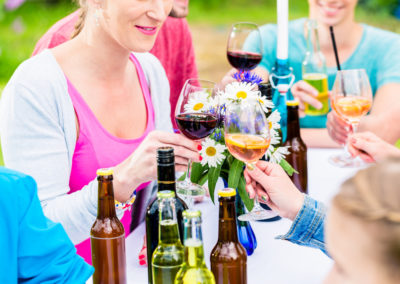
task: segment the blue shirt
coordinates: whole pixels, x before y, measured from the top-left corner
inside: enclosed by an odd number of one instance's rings
[[[363,30],[362,38],[355,50],[345,62],[341,62],[342,69],[365,69],[370,81],[374,96],[379,88],[388,83],[400,83],[400,35],[364,24],[362,24]],[[304,34],[304,24],[307,19],[303,18],[289,22],[289,48],[288,52],[290,65],[293,69],[296,81],[302,80],[302,63],[305,55],[307,43]],[[270,72],[276,61],[277,31],[276,25],[268,24],[260,27],[263,49],[263,58],[259,66],[263,67]],[[300,119],[301,127],[310,128],[326,128],[326,115],[324,116],[307,116]],[[336,67],[327,68],[329,89],[331,89],[333,85],[337,71]],[[246,45],[249,50],[259,52],[256,44],[251,44],[256,38],[250,37]]]
[[[288,232],[282,236],[278,236],[277,239],[287,240],[291,242],[295,243],[299,245],[321,249],[326,255],[327,253],[325,245],[324,230],[324,225],[326,217],[326,208],[323,203],[317,201],[311,198],[306,194],[303,205],[296,217],[291,227]]]
[[[76,254],[76,250],[61,225],[52,222],[44,216],[37,194],[36,184],[31,177],[0,167],[0,246],[1,250],[0,259],[0,283],[85,283],[95,270],[80,257]]]

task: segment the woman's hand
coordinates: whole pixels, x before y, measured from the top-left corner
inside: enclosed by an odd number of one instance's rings
[[[259,197],[259,200],[265,203],[273,210],[277,212],[281,216],[293,220],[296,216],[303,205],[304,197],[303,195],[292,182],[286,173],[279,165],[263,161],[259,161],[253,171],[246,168],[244,175],[246,182],[246,189],[249,193],[251,198],[254,198],[256,190]]]
[[[319,93],[317,89],[316,89],[305,81],[298,81],[292,86],[291,91],[293,95],[299,102],[299,115],[302,117],[306,116],[305,115],[305,103],[307,103],[320,110],[323,106],[321,102],[317,100],[318,93]]]
[[[330,137],[336,142],[341,145],[345,145],[347,141],[348,137],[352,132],[352,128],[350,124],[349,124],[338,116],[336,114],[333,110],[328,114],[327,119],[327,123],[326,127]]]
[[[175,160],[175,167],[176,171],[185,171],[187,168],[188,161],[199,162],[201,158],[198,151],[201,147],[198,142],[193,141],[179,134],[170,133],[159,131],[153,131],[147,135],[147,136],[136,150],[124,161],[114,168],[114,184],[115,198],[119,201],[123,202],[129,199],[130,196],[136,187],[143,183],[157,179],[157,167],[156,156],[157,148],[169,146],[174,148]]]
[[[350,136],[349,139],[348,149],[350,153],[353,157],[359,156],[363,160],[368,163],[379,161],[391,156],[400,156],[400,149],[386,142],[371,132],[364,132],[360,133],[357,133]]]

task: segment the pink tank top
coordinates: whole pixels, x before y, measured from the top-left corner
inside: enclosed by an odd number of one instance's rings
[[[155,130],[154,115],[154,111],[146,79],[140,64],[132,53],[129,59],[135,64],[145,101],[147,112],[147,126],[142,136],[136,139],[121,139],[110,134],[100,123],[82,97],[67,78],[68,89],[79,123],[79,134],[72,160],[72,168],[69,182],[70,190],[69,194],[79,190],[96,178],[96,169],[112,167],[120,163],[128,157],[140,144],[150,131]],[[90,238],[75,246],[78,254],[84,258],[87,263],[92,264],[91,258]],[[125,212],[121,221],[124,225],[126,236],[129,235],[131,216],[130,210]],[[136,190],[137,191],[147,186],[149,183],[140,185]]]

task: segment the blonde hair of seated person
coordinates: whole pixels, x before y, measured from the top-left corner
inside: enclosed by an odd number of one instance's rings
[[[400,283],[400,158],[392,158],[363,170],[362,170],[343,184],[340,191],[333,200],[331,211],[327,217],[326,232],[326,242],[328,250],[335,263],[325,283],[356,283],[371,284]]]

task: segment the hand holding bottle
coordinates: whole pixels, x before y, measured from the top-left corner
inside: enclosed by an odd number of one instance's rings
[[[386,142],[373,133],[371,132],[363,132],[351,135],[349,141],[348,149],[350,153],[353,157],[359,156],[363,160],[368,163],[379,161],[392,156],[400,156],[400,149]]]
[[[264,202],[273,210],[277,212],[281,216],[293,220],[301,208],[304,200],[304,197],[292,182],[286,173],[279,165],[263,161],[259,161],[254,169],[250,171],[247,168],[244,172],[244,176],[246,181],[246,189],[249,193],[252,199],[255,195],[255,190],[261,198],[260,201]]]
[[[198,153],[198,143],[183,136],[184,135],[170,133],[159,131],[154,131],[147,135],[147,136],[136,150],[124,161],[114,168],[114,180],[115,196],[116,200],[123,202],[128,200],[134,189],[138,187],[140,184],[157,179],[157,171],[156,156],[157,148],[170,146],[174,148],[176,171],[185,171],[189,160],[196,162],[200,162],[200,157]]]
[[[300,117],[304,117],[305,115],[305,103],[309,104],[317,109],[321,109],[323,106],[322,104],[317,98],[319,94],[319,91],[315,88],[306,82],[301,80],[297,82],[292,86],[291,91],[293,95],[299,102],[299,113]]]

